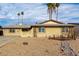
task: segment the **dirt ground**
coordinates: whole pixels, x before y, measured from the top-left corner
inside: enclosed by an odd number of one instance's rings
[[[79,56],[79,38],[78,38],[75,40],[68,41],[70,42],[70,45],[78,56]]]
[[[56,40],[52,39],[54,40],[50,40],[47,38],[29,38],[15,37],[0,37],[0,55],[3,56],[61,56],[60,45],[61,45],[60,42],[62,41],[58,40]],[[79,39],[75,40],[69,40],[70,45],[77,54],[79,54]]]
[[[14,37],[6,37],[7,40],[11,40],[9,42],[1,46],[0,47],[0,55],[7,56],[54,56],[54,55],[58,56],[59,55],[59,51],[60,41],[56,40],[50,40],[46,38],[28,38]],[[5,39],[5,37],[4,37],[0,39]],[[6,42],[5,40],[4,44]],[[24,42],[24,43],[23,44],[23,42]]]

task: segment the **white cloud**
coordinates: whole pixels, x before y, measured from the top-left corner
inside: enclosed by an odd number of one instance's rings
[[[31,3],[21,4],[22,3],[18,4],[14,3],[12,4],[0,4],[0,19],[4,18],[8,19],[10,20],[8,20],[6,21],[1,21],[4,22],[8,22],[11,20],[10,19],[14,19],[15,19],[15,20],[12,20],[10,21],[16,23],[18,21],[14,21],[17,19],[18,19],[17,13],[23,11],[24,11],[24,17],[25,21],[28,20],[26,21],[30,21],[34,19],[35,21],[46,20],[48,19],[47,6],[45,4],[41,4],[40,2],[40,4],[36,4],[32,3],[31,5]],[[73,22],[78,22],[79,21],[78,16],[79,18],[79,4],[60,4],[59,9],[59,17],[58,17],[60,21],[65,22],[70,22],[71,19],[72,21]],[[53,18],[54,20],[56,16],[56,15],[54,13]],[[74,21],[75,18],[76,21]]]
[[[6,18],[6,16],[4,16],[0,15],[0,18]]]

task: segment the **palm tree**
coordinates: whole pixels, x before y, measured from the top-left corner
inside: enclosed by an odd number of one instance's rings
[[[23,23],[23,18],[24,12],[23,11],[21,12],[22,18],[22,25]]]
[[[56,10],[57,8],[56,13],[56,20],[58,20],[58,8],[60,5],[60,3],[56,3]]]
[[[20,13],[17,13],[18,19],[18,25],[19,23],[19,19]]]
[[[58,18],[58,8],[60,4],[58,3],[49,3],[47,4],[48,8],[49,18],[49,20],[52,20],[52,13],[55,12],[57,15],[56,16],[56,20]],[[56,11],[56,9],[57,9],[57,10]],[[57,12],[57,13],[56,13],[56,12]]]
[[[49,20],[53,19],[52,18],[52,12],[54,12],[56,8],[55,3],[48,3],[47,6],[48,8]]]

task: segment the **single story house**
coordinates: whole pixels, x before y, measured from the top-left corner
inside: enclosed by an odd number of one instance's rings
[[[6,36],[15,36],[28,37],[57,37],[64,36],[62,37],[72,36],[74,31],[74,25],[70,24],[65,24],[61,22],[54,20],[46,20],[46,21],[39,23],[38,23],[34,25],[16,25],[10,26],[2,27],[3,34],[1,35]]]

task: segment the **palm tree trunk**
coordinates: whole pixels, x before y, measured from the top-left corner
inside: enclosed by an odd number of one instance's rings
[[[19,24],[19,19],[20,17],[18,15],[18,26]]]
[[[21,23],[23,26],[23,15],[21,15]]]
[[[52,9],[49,11],[51,11],[50,14],[50,20],[52,20]]]
[[[56,14],[56,20],[58,20],[58,9],[57,7]]]
[[[50,9],[48,10],[49,16],[49,20],[52,20],[52,9]]]

